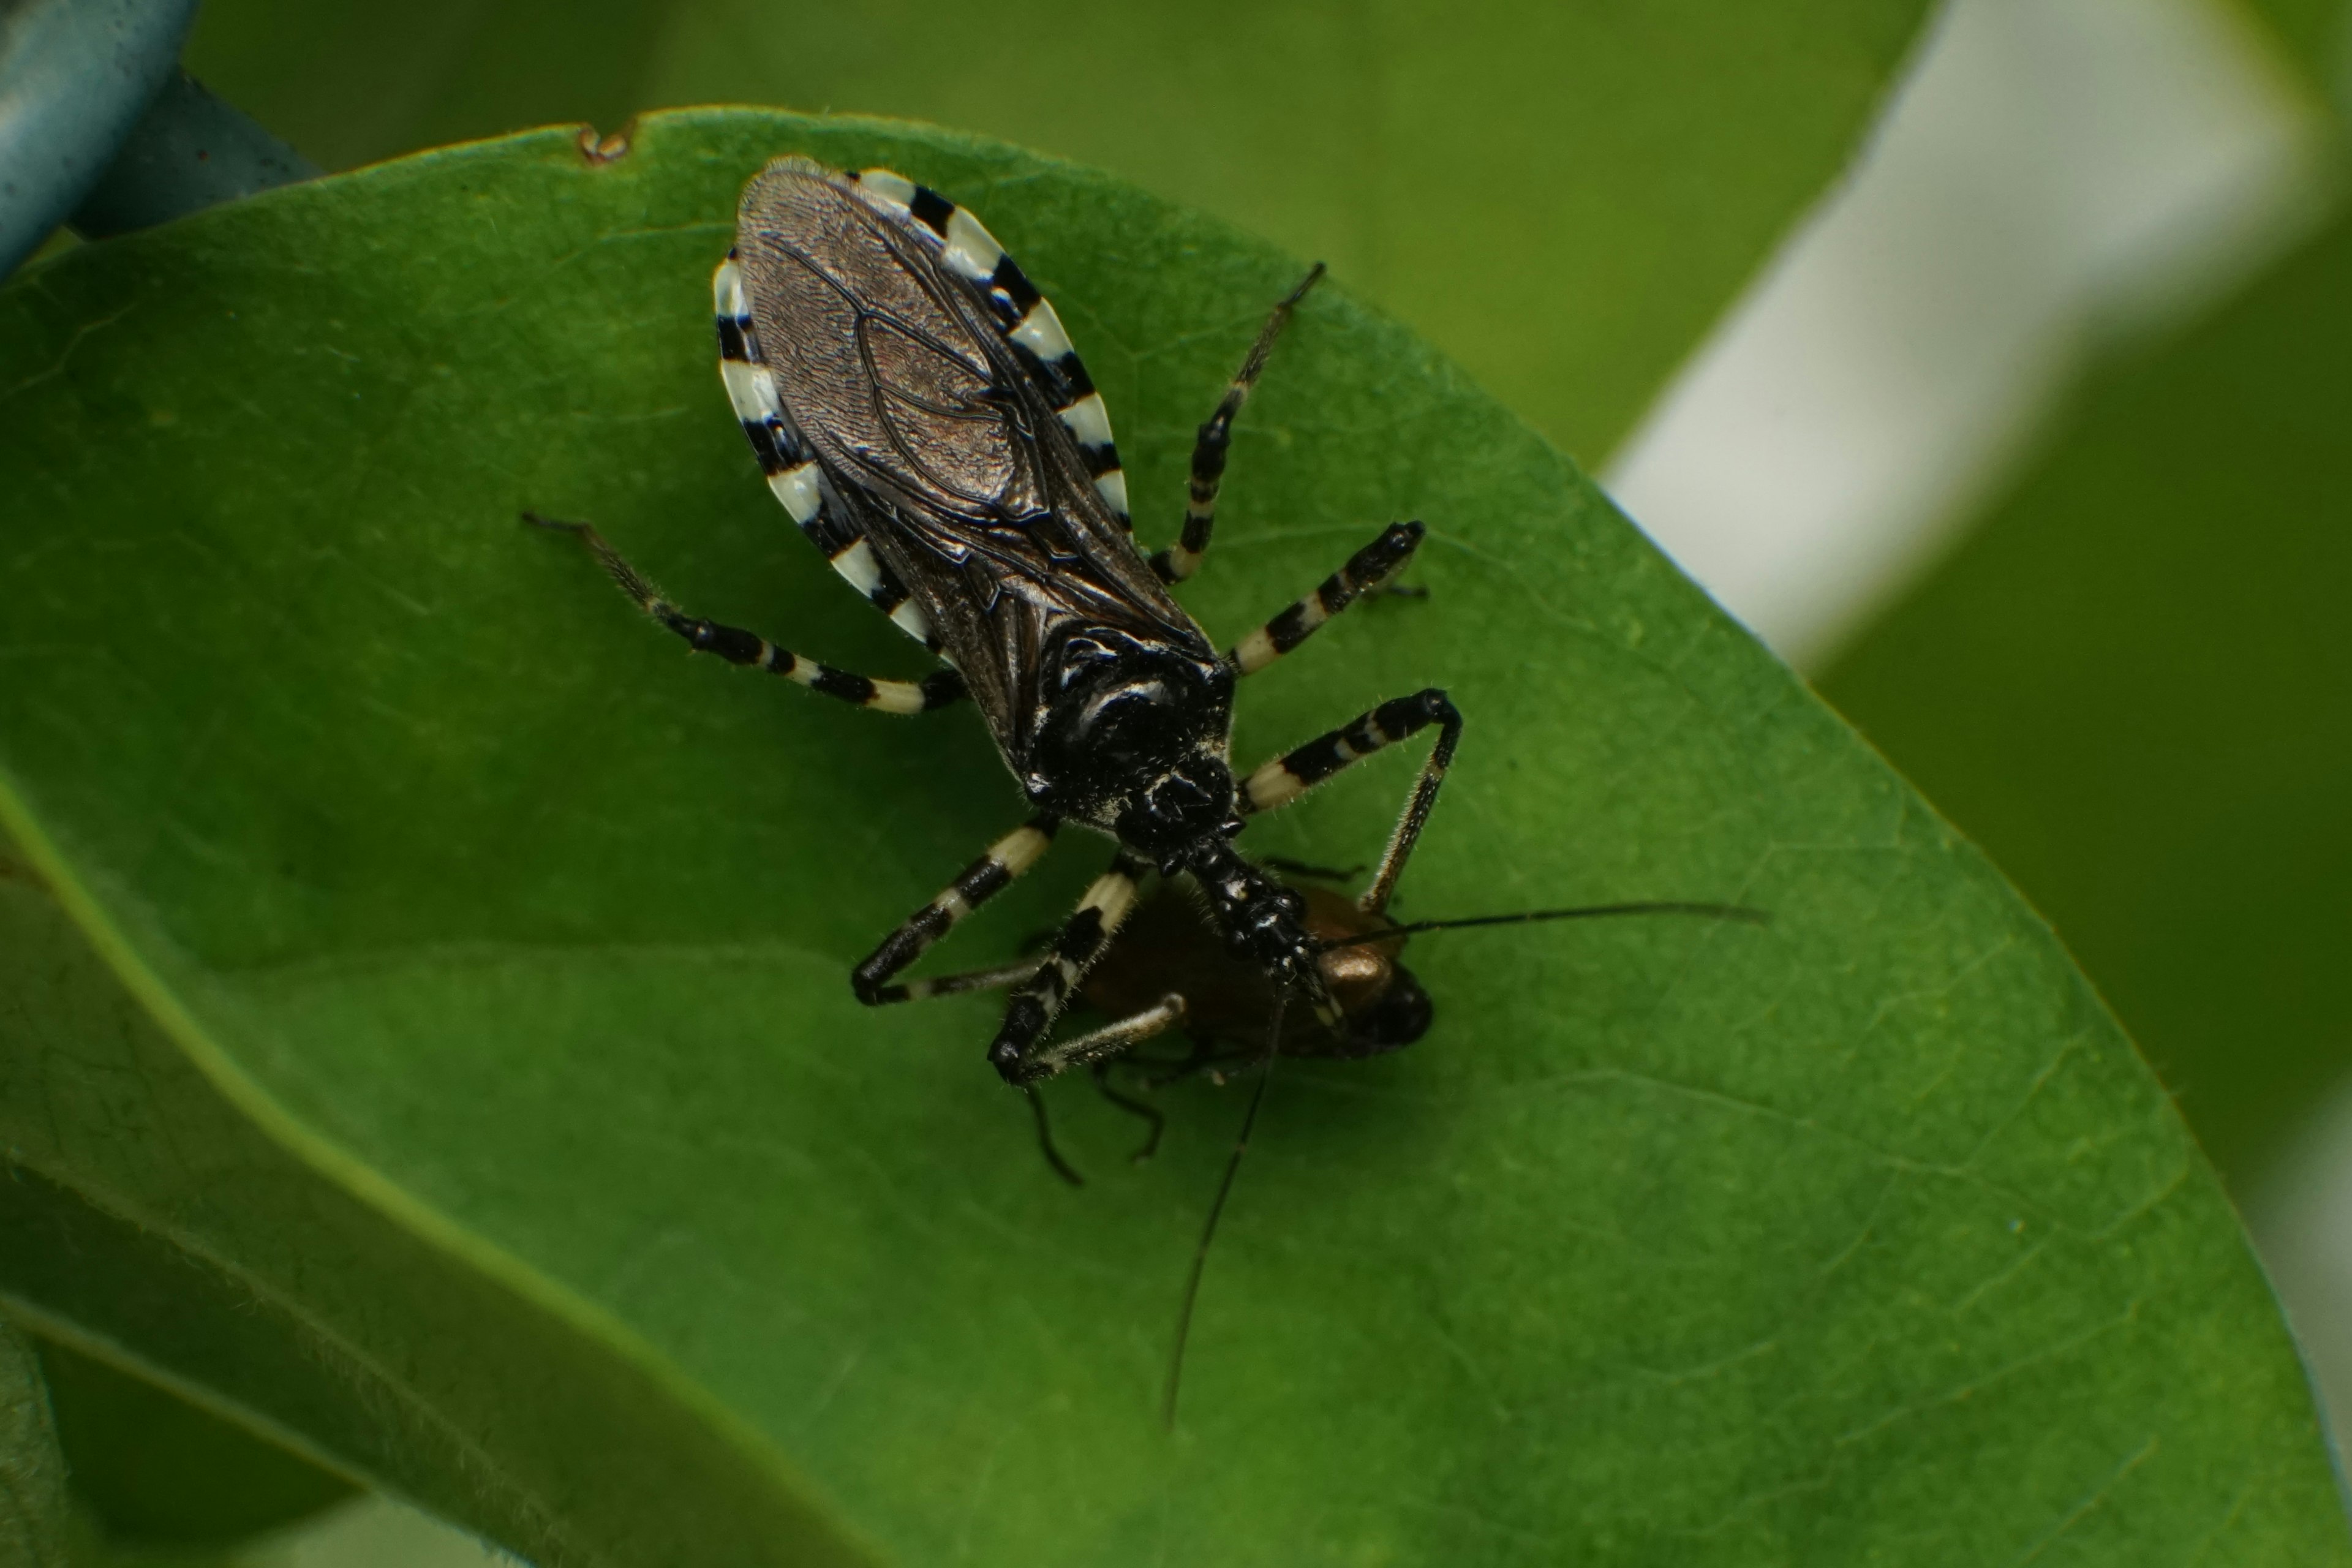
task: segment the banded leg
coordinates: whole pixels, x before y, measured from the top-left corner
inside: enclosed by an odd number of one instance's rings
[[[589,523],[553,521],[528,511],[521,514],[526,523],[581,537],[618,586],[647,614],[688,642],[694,650],[713,653],[731,663],[769,671],[824,694],[877,711],[910,715],[949,705],[967,695],[962,679],[952,668],[942,668],[917,682],[867,678],[808,659],[747,631],[685,615],[621,556]]]
[[[1071,1064],[1069,1060],[1050,1060],[1036,1054],[1038,1045],[1067,1003],[1084,973],[1100,955],[1135,905],[1138,884],[1150,868],[1148,862],[1122,849],[1107,871],[1091,885],[1043,957],[1036,973],[1013,994],[987,1058],[1009,1084],[1025,1088]]]
[[[1419,521],[1390,525],[1375,541],[1360,550],[1337,572],[1327,577],[1312,595],[1305,596],[1241,640],[1226,656],[1227,662],[1240,676],[1255,673],[1295,648],[1329,619],[1347,609],[1361,595],[1376,590],[1409,563],[1426,531]]]
[[[1132,1157],[1138,1163],[1153,1156],[1164,1130],[1164,1115],[1153,1106],[1120,1091],[1108,1079],[1108,1069],[1132,1045],[1155,1037],[1182,1022],[1187,1010],[1182,996],[1171,993],[1149,1009],[1051,1047],[1056,1072],[1083,1062],[1091,1066],[1097,1089],[1107,1100],[1149,1123],[1148,1139]],[[886,987],[878,1002],[912,1001],[1016,985],[1034,977],[1050,959],[1041,954],[1000,965]],[[1055,1146],[1042,1103],[1033,1092],[1030,1096],[1035,1110],[1041,1149],[1050,1166],[1074,1184],[1084,1184]]]
[[[1463,718],[1442,689],[1429,689],[1412,696],[1391,700],[1256,769],[1243,784],[1241,805],[1246,813],[1267,811],[1284,806],[1356,762],[1436,723],[1441,731],[1381,861],[1371,885],[1359,900],[1359,908],[1374,914],[1385,910],[1434,802],[1460,740]]]
[[[876,997],[876,1005],[923,1000],[979,991],[1011,988],[1033,977],[1046,960],[1034,956],[998,965],[888,986]]]
[[[903,1002],[949,990],[979,988],[987,971],[926,984],[887,984],[973,910],[1035,865],[1049,849],[1059,818],[1040,815],[991,846],[988,851],[961,872],[952,883],[898,928],[852,971],[851,984],[860,1001],[871,1006]]]
[[[1201,565],[1213,533],[1216,499],[1227,459],[1232,423],[1260,376],[1276,341],[1296,307],[1326,272],[1323,263],[1316,263],[1298,285],[1275,307],[1212,416],[1199,427],[1192,458],[1188,504],[1178,544],[1153,554],[1149,563],[1164,583],[1181,582],[1195,574]]]

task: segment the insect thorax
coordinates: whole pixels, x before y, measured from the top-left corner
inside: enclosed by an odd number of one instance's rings
[[[1305,899],[1270,872],[1242,857],[1222,837],[1192,845],[1180,860],[1206,897],[1213,920],[1223,937],[1228,952],[1257,965],[1279,993],[1304,993],[1318,1000],[1318,1009],[1328,1006],[1328,994],[1318,966],[1320,944],[1307,929]]]
[[[1174,640],[1132,630],[1069,620],[1057,628],[1037,662],[1042,693],[1022,780],[1031,801],[1041,808],[1087,822],[1166,869],[1175,869],[1189,847],[1205,841],[1222,843],[1240,829],[1234,782],[1226,761],[1234,676],[1223,660]]]

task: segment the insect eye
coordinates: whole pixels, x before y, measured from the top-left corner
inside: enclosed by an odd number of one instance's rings
[[[1390,967],[1387,958],[1370,947],[1359,945],[1331,949],[1323,953],[1318,963],[1326,986],[1345,1003],[1351,997],[1375,996],[1381,994],[1389,980]]]
[[[1416,1042],[1426,1035],[1433,1021],[1433,1006],[1427,992],[1410,972],[1399,964],[1392,969],[1392,984],[1369,1007],[1353,1016],[1350,1032],[1357,1043],[1370,1053],[1395,1049]]]

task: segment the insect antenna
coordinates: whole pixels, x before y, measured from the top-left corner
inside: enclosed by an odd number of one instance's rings
[[[1174,1428],[1182,1365],[1191,1325],[1209,1249],[1234,1182],[1271,1079],[1278,1053],[1283,1019],[1288,999],[1286,994],[1276,997],[1259,1076],[1192,1260],[1182,1295],[1163,1399],[1163,1426],[1171,1432]]]
[[[1319,952],[1380,942],[1432,931],[1542,922],[1633,915],[1679,914],[1735,921],[1759,925],[1771,923],[1770,912],[1745,906],[1685,901],[1640,901],[1405,922],[1359,935],[1323,941]]]

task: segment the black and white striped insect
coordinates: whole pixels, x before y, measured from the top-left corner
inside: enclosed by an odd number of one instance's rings
[[[792,156],[772,161],[742,192],[736,245],[713,278],[722,375],[772,492],[839,573],[947,667],[919,681],[866,678],[814,662],[751,633],[691,616],[669,603],[587,524],[548,524],[579,532],[630,598],[693,647],[885,713],[926,712],[969,695],[978,705],[1032,812],[852,970],[853,990],[869,1005],[996,986],[1013,992],[987,1059],[1016,1087],[1122,1052],[1149,1021],[1127,1020],[1058,1045],[1046,1038],[1057,1016],[1131,909],[1148,873],[1191,876],[1227,947],[1333,1031],[1346,1031],[1298,893],[1233,846],[1250,816],[1286,805],[1357,761],[1434,726],[1438,735],[1376,871],[1371,896],[1382,904],[1412,854],[1459,742],[1462,717],[1435,688],[1387,702],[1237,778],[1228,762],[1234,689],[1404,567],[1424,534],[1418,521],[1390,525],[1318,586],[1222,654],[1169,590],[1198,571],[1208,547],[1233,425],[1292,310],[1322,274],[1319,265],[1276,307],[1196,441],[1180,541],[1148,558],[1132,535],[1124,479],[1103,403],[1053,308],[976,218],[940,195],[882,169],[847,175]],[[1042,956],[996,968],[909,983],[896,978],[958,921],[1037,863],[1069,821],[1114,839],[1117,852]]]

